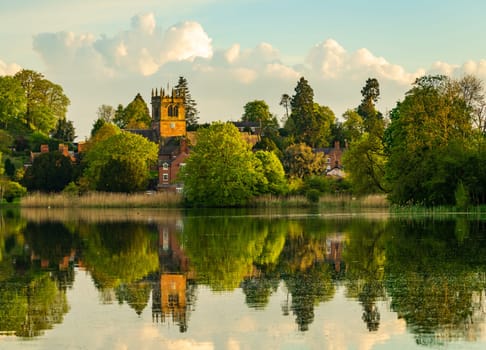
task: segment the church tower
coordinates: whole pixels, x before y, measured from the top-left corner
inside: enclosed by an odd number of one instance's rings
[[[158,93],[157,89],[152,90],[151,106],[152,104],[152,128],[157,131],[158,135],[163,138],[167,137],[186,136],[186,126],[184,100],[182,92],[174,88],[169,96],[165,91],[161,88]]]

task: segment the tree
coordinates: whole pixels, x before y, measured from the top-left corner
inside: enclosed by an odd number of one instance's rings
[[[265,178],[267,180],[260,190],[261,193],[269,193],[277,195],[285,193],[287,188],[285,177],[285,172],[281,162],[275,154],[275,153],[267,151],[260,150],[255,152],[255,156],[259,159],[262,165],[262,171]]]
[[[379,98],[380,92],[378,80],[374,78],[368,78],[364,86],[361,91],[363,98],[361,102],[356,111],[363,119],[364,127],[364,131],[376,134],[382,134],[384,128],[384,124],[383,117],[381,113],[377,111],[375,105]]]
[[[278,122],[276,117],[272,114],[271,114],[268,106],[266,102],[262,100],[255,100],[245,104],[244,109],[244,113],[242,117],[242,121],[249,122],[254,122],[259,123],[260,129],[259,137],[268,132],[272,133],[271,129],[276,130],[278,129]]]
[[[285,150],[283,163],[287,176],[291,178],[299,178],[301,179],[313,175],[318,175],[323,173],[325,168],[325,161],[322,153],[314,153],[310,147],[303,143],[292,145]]]
[[[156,144],[139,135],[113,129],[112,124],[107,124],[96,133],[83,160],[86,166],[83,176],[87,179],[91,187],[98,190],[108,191],[131,192],[137,191],[145,189],[150,176],[150,167],[155,164],[158,154],[158,148]]]
[[[302,142],[306,143],[312,147],[321,147],[328,144],[330,134],[331,126],[334,122],[335,117],[333,112],[329,107],[317,105],[313,100],[314,94],[312,89],[305,78],[302,77],[297,84],[294,95],[291,100],[291,114],[289,120],[287,120],[286,126],[297,142]]]
[[[97,115],[98,119],[102,120],[108,123],[113,121],[115,117],[116,112],[115,110],[112,106],[104,104],[99,107],[97,111]]]
[[[288,120],[289,116],[289,112],[291,105],[291,99],[289,95],[285,93],[286,94],[282,94],[281,99],[279,104],[285,109],[285,112],[283,120],[284,124]]]
[[[58,119],[56,128],[54,132],[51,136],[54,138],[67,142],[73,142],[76,136],[74,127],[73,122],[65,119]]]
[[[386,192],[384,181],[386,156],[385,155],[382,142],[379,138],[371,136],[371,133],[364,133],[359,139],[355,140],[351,143],[349,148],[343,155],[343,163],[348,174],[352,187],[354,193],[359,194],[367,194],[381,192]]]
[[[471,139],[473,128],[470,111],[462,95],[457,93],[453,82],[445,76],[426,76],[417,79],[411,90],[407,92],[405,99],[398,103],[391,113],[391,123],[385,135],[386,149],[389,155],[386,172],[391,191],[389,198],[394,202],[399,204],[410,203],[418,203],[427,205],[450,204],[455,204],[454,192],[460,180],[464,180],[462,185],[469,187],[467,177],[475,175],[466,173],[463,169],[469,169],[465,160],[474,154]],[[477,160],[484,159],[478,152]],[[477,164],[477,168],[482,168],[482,164]]]
[[[69,99],[64,93],[62,87],[44,78],[43,74],[30,70],[24,69],[15,74],[14,78],[18,81],[24,90],[26,101],[26,105],[25,120],[27,124],[31,129],[40,131],[47,134],[54,129],[58,119],[62,119],[66,117],[67,108],[70,103]]]
[[[376,110],[375,104],[379,97],[379,85],[376,79],[369,78],[361,91],[363,98],[360,105],[356,108],[356,112],[348,110],[345,114],[346,121],[344,123],[346,132],[349,136],[349,150],[344,154],[343,163],[349,176],[354,192],[358,194],[366,194],[376,192],[387,192],[384,179],[386,157],[383,144],[384,121],[381,113]]]
[[[5,130],[0,129],[0,152],[2,152],[6,153],[10,152],[10,147],[13,146],[14,138]]]
[[[71,159],[65,156],[58,151],[43,153],[37,156],[31,166],[26,169],[22,184],[26,186],[29,191],[59,192],[70,182],[73,180],[74,169]]]
[[[237,128],[231,123],[216,122],[207,128],[197,129],[197,143],[191,151],[191,155],[186,162],[186,166],[182,168],[180,175],[184,183],[184,196],[189,204],[199,206],[238,206],[246,204],[257,192],[257,184],[264,180],[263,175],[256,170],[261,164],[252,152],[248,143],[243,140]]]
[[[21,121],[25,114],[27,105],[24,91],[19,81],[9,76],[0,76],[0,127],[6,129],[13,123]]]
[[[140,94],[138,93],[135,97],[133,101],[129,103],[122,113],[117,112],[114,121],[116,125],[123,129],[146,129],[150,128],[151,124],[151,119],[149,110],[147,105]]]
[[[90,134],[92,138],[103,126],[107,124],[107,123],[104,119],[98,118],[94,123],[93,125]]]
[[[363,134],[364,130],[364,124],[363,119],[360,114],[359,114],[354,110],[348,109],[343,115],[344,120],[343,125],[343,129],[346,140],[350,143],[354,141],[359,139],[359,137]]]
[[[189,90],[187,79],[182,76],[180,76],[177,84],[174,89],[178,90],[180,94],[181,93],[184,99],[184,103],[186,122],[188,128],[194,128],[198,123],[198,119],[199,119],[198,115],[199,111],[197,109],[197,104],[194,99],[193,99]]]

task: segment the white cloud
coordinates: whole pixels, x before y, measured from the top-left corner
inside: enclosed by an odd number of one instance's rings
[[[115,75],[139,74],[143,76],[152,75],[163,65],[175,61],[193,61],[196,57],[210,58],[213,52],[211,40],[200,24],[195,22],[185,22],[173,26],[164,32],[156,26],[155,18],[153,13],[134,16],[130,30],[120,32],[112,37],[102,36],[96,40],[92,34],[77,35],[71,32],[44,33],[34,36],[34,48],[41,56],[51,70],[75,75],[74,67],[81,70],[83,75],[90,74],[97,77],[101,74],[111,77]]]
[[[163,49],[161,55],[161,60],[164,64],[167,61],[178,61],[187,60],[191,61],[198,57],[208,58],[212,57],[213,53],[211,44],[211,40],[199,23],[195,22],[184,22],[184,23],[171,27],[165,34],[163,41]]]
[[[228,63],[233,63],[238,59],[240,52],[240,46],[239,44],[235,44],[229,48],[225,53],[224,55]]]
[[[383,79],[394,81],[401,84],[409,84],[414,81],[417,77],[424,74],[424,70],[418,70],[412,73],[408,73],[402,66],[390,63],[383,57],[376,56],[369,50],[365,48],[358,49],[356,52],[350,54],[336,41],[332,39],[327,39],[326,41],[313,47],[309,52],[306,59],[306,63],[310,68],[311,72],[316,74],[323,79],[336,80],[341,79],[350,80],[361,80],[365,79],[371,75],[377,78],[378,80]]]
[[[9,75],[13,75],[18,72],[21,68],[20,65],[19,65],[15,63],[7,63],[3,61],[0,58],[0,76]]]

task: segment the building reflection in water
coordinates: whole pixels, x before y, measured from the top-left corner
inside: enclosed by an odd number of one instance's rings
[[[188,329],[188,323],[189,315],[195,304],[195,299],[196,285],[194,279],[194,272],[188,268],[188,261],[178,237],[182,231],[182,220],[172,220],[158,224],[159,240],[158,239],[159,249],[158,251],[160,268],[157,283],[155,283],[153,292],[152,317],[154,322],[164,324],[170,322],[177,324],[181,333]]]

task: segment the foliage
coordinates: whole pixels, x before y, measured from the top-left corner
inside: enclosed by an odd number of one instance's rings
[[[0,199],[5,198],[7,202],[11,203],[14,199],[22,197],[27,194],[27,189],[18,183],[19,182],[1,180],[0,178]]]
[[[103,104],[98,108],[97,113],[97,119],[109,123],[113,122],[113,121],[115,117],[115,112],[116,112],[113,106]]]
[[[128,104],[122,113],[118,110],[115,114],[114,123],[119,127],[123,129],[146,129],[150,128],[151,124],[151,119],[149,110],[147,105],[142,96],[138,93],[133,100],[133,101]]]
[[[272,152],[259,150],[260,151],[255,152],[255,156],[259,159],[262,165],[261,170],[266,180],[267,180],[260,190],[260,193],[280,194],[284,194],[287,190],[287,186],[285,178],[285,172],[283,168],[282,164],[276,155]]]
[[[69,142],[73,142],[76,136],[75,133],[75,129],[73,124],[72,121],[71,121],[64,119],[58,119],[55,131],[54,132],[51,136],[62,141]]]
[[[10,133],[5,130],[0,129],[0,152],[7,153],[10,151],[10,147],[13,146],[14,139],[13,138],[10,134]]]
[[[430,205],[455,204],[454,192],[460,179],[465,187],[470,187],[469,181],[479,185],[479,189],[483,186],[476,182],[485,183],[477,177],[478,170],[486,166],[483,162],[486,160],[482,154],[481,147],[475,148],[472,142],[473,129],[470,111],[464,99],[450,79],[443,76],[427,76],[418,79],[403,101],[397,104],[391,115],[391,123],[385,135],[386,149],[389,155],[386,172],[391,191],[390,198],[394,203],[403,204],[408,203]],[[473,170],[465,160],[469,158],[477,166]]]
[[[93,124],[90,134],[91,137],[94,137],[97,132],[107,123],[106,121],[100,118],[98,118]]]
[[[37,156],[31,166],[27,168],[22,183],[30,191],[36,190],[46,192],[60,192],[67,184],[73,180],[74,171],[72,162],[70,158],[65,156],[58,151],[52,151],[54,152],[43,153]]]
[[[32,130],[38,130],[48,135],[55,128],[57,120],[61,119],[65,119],[68,105],[70,104],[70,100],[64,93],[62,87],[44,78],[43,74],[30,70],[23,69],[14,75],[14,79],[18,81],[22,87],[24,91],[26,102],[25,121]]]
[[[242,139],[238,129],[231,123],[216,122],[207,128],[197,129],[197,143],[191,151],[191,156],[186,160],[186,165],[182,170],[180,176],[184,183],[184,194],[188,204],[202,206],[238,206],[246,204],[257,192],[257,185],[265,180],[262,174],[256,170],[262,164],[250,150],[250,145]]]
[[[251,122],[258,122],[261,129],[260,134],[265,134],[273,129],[274,130],[278,130],[278,123],[277,119],[274,115],[270,113],[269,107],[265,101],[261,100],[255,100],[245,104],[244,108],[244,112],[242,117],[242,121]]]
[[[455,195],[456,207],[461,210],[466,210],[469,204],[469,194],[467,189],[464,185],[462,181],[459,181],[459,182],[455,191]]]
[[[83,161],[86,166],[83,176],[89,181],[92,188],[100,190],[109,191],[132,192],[145,189],[148,180],[150,175],[150,166],[154,164],[157,159],[158,149],[156,144],[149,141],[142,136],[118,130],[107,124],[95,135]]]
[[[381,113],[375,109],[375,105],[379,98],[380,92],[378,80],[374,78],[368,78],[364,86],[361,91],[363,98],[361,102],[356,111],[363,119],[363,123],[364,131],[377,135],[381,135],[383,133],[384,125],[383,117]]]
[[[197,104],[191,95],[188,85],[187,79],[181,76],[180,76],[177,84],[174,88],[181,93],[184,99],[184,103],[185,113],[187,128],[193,129],[197,126],[199,117],[198,116],[199,112],[197,109]]]
[[[321,147],[328,144],[331,131],[331,126],[334,122],[335,118],[334,114],[330,108],[326,106],[321,106],[313,102],[314,95],[313,91],[306,79],[302,77],[297,84],[294,95],[291,100],[291,112],[290,117],[286,124],[286,128],[290,130],[296,141],[306,143],[312,147]]]
[[[8,76],[0,76],[0,128],[8,129],[11,124],[17,122],[22,122],[26,111],[27,105],[26,97],[22,86],[18,80]]]
[[[353,192],[357,194],[367,194],[381,192],[386,192],[384,181],[386,157],[384,153],[382,140],[366,132],[358,139],[351,143],[348,150],[343,155],[343,164],[347,172],[349,180],[352,184]]]
[[[360,105],[357,107],[356,112],[348,111],[343,115],[346,119],[343,125],[349,139],[349,149],[343,156],[343,163],[349,176],[354,192],[358,194],[366,194],[387,191],[384,179],[385,171],[386,156],[384,150],[383,142],[384,122],[382,114],[375,109],[375,104],[379,97],[379,85],[376,79],[369,78],[361,91],[363,98]]]
[[[353,110],[347,110],[343,115],[344,120],[343,125],[343,130],[346,140],[351,143],[360,138],[364,131],[364,124],[363,119],[359,113]]]
[[[283,163],[287,176],[291,178],[295,177],[300,178],[304,178],[308,176],[321,174],[325,168],[325,160],[322,153],[314,153],[310,147],[303,143],[299,143],[288,147],[285,151]]]

